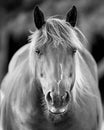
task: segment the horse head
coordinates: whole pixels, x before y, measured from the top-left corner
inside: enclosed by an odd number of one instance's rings
[[[71,41],[69,34],[70,34],[70,28],[74,28],[76,21],[76,17],[77,11],[76,13],[76,9],[73,5],[73,7],[67,14],[65,22],[56,18],[50,18],[46,21],[45,21],[43,12],[37,7],[35,8],[34,15],[34,19],[36,27],[37,27],[38,35],[37,39],[35,39],[36,43],[37,44],[34,44],[34,40],[32,39],[33,46],[31,48],[31,62],[35,61],[35,66],[34,64],[32,65],[33,71],[34,75],[35,73],[35,78],[39,81],[44,95],[44,100],[46,104],[46,108],[48,112],[55,114],[60,114],[64,113],[68,111],[70,107],[70,103],[72,99],[71,92],[73,88],[75,80],[75,61],[74,57],[76,50],[76,48]]]

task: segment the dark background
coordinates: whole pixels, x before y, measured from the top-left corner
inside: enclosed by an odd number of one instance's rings
[[[29,31],[31,30],[33,31],[35,30],[35,26],[33,20],[33,12],[34,6],[38,4],[39,6],[43,11],[46,17],[58,14],[58,15],[62,15],[64,19],[66,12],[73,6],[71,5],[76,5],[78,10],[78,18],[77,25],[87,38],[89,42],[87,46],[87,49],[91,52],[94,57],[96,61],[98,66],[99,86],[103,103],[104,103],[104,0],[0,0],[0,83],[7,72],[7,67],[10,60],[14,53],[22,46],[28,42],[28,36],[30,35]]]

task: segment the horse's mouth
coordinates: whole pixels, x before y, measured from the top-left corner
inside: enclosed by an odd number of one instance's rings
[[[54,115],[61,115],[65,114],[68,110],[68,105],[65,106],[60,108],[56,108],[53,106],[49,106],[48,110],[50,111],[48,112]]]
[[[56,124],[65,120],[66,120],[67,116],[68,116],[69,108],[68,103],[66,106],[59,108],[61,107],[57,108],[56,108],[53,106],[48,107],[48,118],[51,122]]]

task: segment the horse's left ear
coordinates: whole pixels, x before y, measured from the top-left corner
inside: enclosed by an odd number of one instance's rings
[[[66,22],[69,22],[71,25],[72,26],[74,27],[76,23],[77,17],[77,10],[75,6],[73,6],[71,10],[70,9],[66,16]]]
[[[45,24],[44,15],[42,11],[40,10],[38,6],[36,6],[34,10],[34,21],[37,29],[41,29],[44,24]]]

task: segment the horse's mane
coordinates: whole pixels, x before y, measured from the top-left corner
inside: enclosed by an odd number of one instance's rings
[[[67,47],[69,46],[73,48],[76,48],[77,50],[75,54],[75,83],[73,89],[73,97],[76,104],[78,104],[77,99],[81,97],[78,95],[84,96],[88,95],[93,96],[96,91],[97,88],[96,81],[97,78],[92,75],[96,74],[96,65],[94,61],[90,55],[87,51],[84,46],[87,42],[86,38],[85,37],[80,30],[76,27],[75,28],[71,27],[71,25],[64,20],[52,17],[48,19],[47,18],[46,24],[39,30],[34,31],[36,32],[32,32],[31,36],[29,36],[29,38],[28,55],[23,60],[21,51],[19,52],[18,50],[18,56],[13,58],[11,62],[10,61],[9,69],[8,73],[2,84],[2,89],[4,89],[5,93],[5,103],[13,101],[12,103],[16,104],[17,103],[16,107],[14,109],[21,106],[19,106],[19,102],[21,101],[21,97],[26,97],[31,90],[32,83],[35,79],[35,65],[37,61],[36,57],[35,56],[35,48],[50,45],[52,44],[57,47],[57,45],[62,44],[62,46],[66,48]],[[90,68],[93,63],[93,68],[94,72],[91,72],[95,74],[91,74],[90,69]],[[92,64],[87,64],[87,61],[84,60],[84,57],[88,60],[90,60]],[[21,118],[23,117],[18,113]],[[26,51],[26,47],[23,52]],[[95,85],[95,88],[91,87]],[[83,56],[85,55],[89,55],[87,56]],[[20,61],[19,62],[19,63],[16,62]]]

